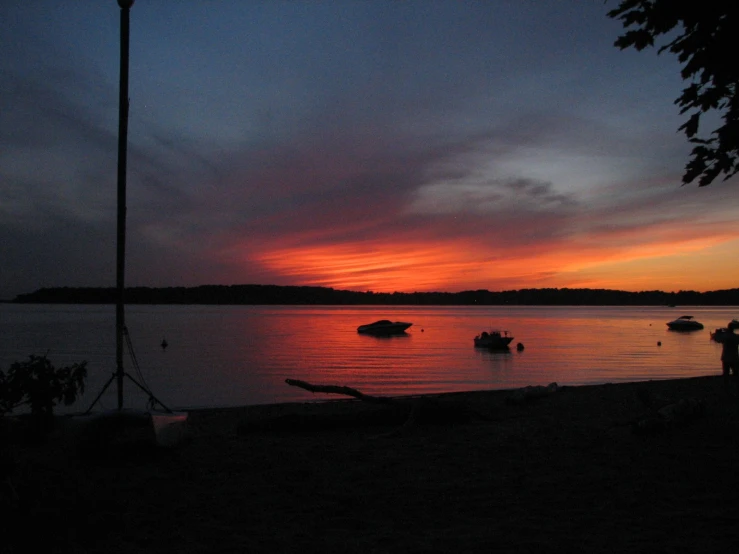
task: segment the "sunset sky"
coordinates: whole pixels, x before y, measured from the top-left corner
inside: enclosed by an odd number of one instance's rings
[[[683,87],[677,60],[668,53],[621,51],[612,46],[622,27],[605,15],[618,2],[598,0],[303,0],[137,0],[131,11],[130,100],[126,285],[131,286],[191,286],[203,284],[315,285],[363,291],[420,291],[503,290],[550,287],[704,291],[739,287],[739,180],[719,181],[708,187],[680,184],[691,147],[678,128],[685,118],[673,103]],[[51,286],[115,286],[119,40],[119,9],[115,0],[3,0],[0,11],[0,299]]]

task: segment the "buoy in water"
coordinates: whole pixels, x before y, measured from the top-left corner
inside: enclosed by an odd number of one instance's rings
[[[167,339],[163,339],[161,343],[161,347],[162,349],[166,349],[168,345],[168,344],[166,340]]]
[[[517,351],[523,351],[524,349],[524,345],[520,342],[518,342],[516,347]]]
[[[661,346],[661,341],[658,341],[657,344],[659,346]]]

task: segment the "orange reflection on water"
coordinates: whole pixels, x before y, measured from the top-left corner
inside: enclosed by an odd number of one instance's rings
[[[128,322],[148,385],[168,407],[222,406],[310,400],[334,400],[337,395],[315,394],[285,384],[287,377],[319,384],[350,386],[370,395],[400,395],[557,384],[567,385],[720,374],[720,345],[709,340],[709,330],[726,324],[736,313],[736,308],[692,308],[688,313],[704,324],[706,329],[691,334],[668,331],[665,323],[683,313],[666,307],[398,306],[138,306],[128,312]],[[89,344],[106,344],[104,351],[91,362],[91,390],[96,392],[108,377],[115,349],[105,338],[111,329],[99,326],[99,307],[81,307],[73,312],[79,333],[68,334],[69,308],[23,306],[11,321],[12,313],[4,312],[11,324],[4,326],[6,347],[19,342],[17,332],[30,310],[44,310],[44,318],[57,313],[51,334],[47,325],[26,327],[24,332],[35,328],[31,344],[51,344],[59,353],[89,351]],[[526,348],[522,351],[492,352],[474,347],[473,336],[492,327],[507,331]],[[414,323],[405,336],[381,338],[356,333],[359,325],[386,318]],[[170,344],[166,351],[158,345],[163,335]],[[126,397],[135,391],[129,385]]]

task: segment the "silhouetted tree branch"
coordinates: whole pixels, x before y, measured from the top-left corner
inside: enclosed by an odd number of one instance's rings
[[[675,101],[681,114],[690,113],[689,118],[680,128],[694,146],[682,180],[686,184],[698,179],[699,186],[706,186],[722,173],[725,180],[739,172],[739,101],[736,96],[739,86],[739,67],[734,56],[739,42],[739,3],[723,0],[622,0],[618,7],[608,12],[607,16],[621,21],[626,32],[615,41],[615,46],[624,49],[632,47],[639,51],[655,45],[655,41],[662,36],[666,42],[659,47],[659,53],[667,50],[677,55],[682,66],[681,77],[690,83]],[[720,114],[723,124],[711,132],[708,139],[698,135],[702,116],[714,111]]]

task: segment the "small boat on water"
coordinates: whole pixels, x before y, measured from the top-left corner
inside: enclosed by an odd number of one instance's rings
[[[682,331],[686,331],[699,330],[704,328],[703,324],[693,319],[693,316],[688,315],[684,315],[672,321],[671,321],[666,324],[670,330]]]
[[[509,345],[513,340],[514,336],[509,336],[507,331],[490,330],[492,331],[484,331],[474,338],[474,345],[477,347],[483,347],[493,349],[507,349]]]
[[[388,320],[379,320],[369,324],[361,325],[357,328],[357,333],[380,335],[388,335],[404,333],[408,328],[412,326],[412,323],[408,322],[395,321],[395,322]]]

